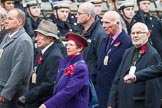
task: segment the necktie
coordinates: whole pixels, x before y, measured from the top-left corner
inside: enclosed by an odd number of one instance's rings
[[[108,42],[106,52],[110,49],[111,43],[113,39],[111,38],[113,37],[110,37]]]
[[[136,48],[133,56],[132,62],[133,64],[136,63],[137,59],[138,61],[139,55],[139,50],[141,49]]]

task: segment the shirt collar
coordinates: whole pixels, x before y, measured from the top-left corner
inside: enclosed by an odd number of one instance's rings
[[[9,32],[9,36],[10,38],[14,36],[18,31],[19,30],[15,31],[15,32],[11,34]]]
[[[45,47],[45,48],[41,50],[41,53],[44,54],[45,52],[54,42],[51,42],[50,44]]]
[[[113,42],[114,42],[116,38],[117,38],[122,31],[123,30],[119,30],[116,34],[112,36]]]

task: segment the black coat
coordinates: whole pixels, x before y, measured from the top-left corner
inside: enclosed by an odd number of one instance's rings
[[[1,43],[8,32],[4,29],[0,31],[0,45]]]
[[[35,107],[32,108],[40,107],[38,106],[42,104],[42,103],[50,97],[52,96],[53,92],[53,85],[56,78],[56,75],[58,70],[58,66],[59,60],[63,58],[63,56],[60,49],[58,47],[56,43],[53,43],[45,52],[42,56],[42,62],[39,66],[38,64],[36,72],[37,73],[36,84],[32,84],[30,81],[30,86],[29,90],[25,95],[27,103],[37,104],[36,105]],[[28,107],[31,108],[33,107]]]
[[[108,105],[113,107],[114,108],[160,108],[160,99],[159,92],[160,84],[159,79],[155,79],[141,82],[139,82],[132,84],[126,84],[123,79],[126,74],[128,74],[129,70],[132,65],[132,59],[134,54],[135,48],[136,47],[131,47],[130,49],[126,50],[122,58],[122,61],[120,65],[114,80],[112,86],[110,94],[109,99]],[[139,69],[140,70],[152,65],[157,64],[159,61],[160,63],[160,57],[156,50],[148,43],[146,45],[147,49],[145,54],[140,57],[137,61],[135,67],[136,65],[136,73],[140,73]]]
[[[98,61],[98,66],[96,70],[97,71],[96,80],[96,88],[99,101],[99,108],[106,108],[110,90],[111,88],[112,82],[115,76],[117,70],[120,64],[122,57],[123,54],[126,49],[131,47],[132,45],[131,41],[130,36],[126,34],[124,30],[119,34],[119,35],[115,41],[114,41],[110,47],[111,51],[110,52],[108,55],[109,57],[108,64],[106,65],[103,64],[104,59],[106,54],[107,54],[106,49],[108,44],[109,38],[110,37],[105,38],[102,42],[101,48],[103,48],[100,51],[100,55]],[[120,42],[119,46],[116,46],[115,44]]]
[[[95,21],[90,27],[83,35],[87,40],[88,42],[88,47],[86,47],[83,54],[85,62],[87,63],[88,67],[90,73],[92,73],[92,72],[94,68],[97,64],[97,59],[98,61],[99,55],[100,47],[102,43],[102,41],[106,36],[106,35],[101,25],[100,20],[97,16],[95,20]]]
[[[79,25],[77,25],[76,18],[73,14],[69,14],[69,16],[67,20],[67,21],[64,22],[58,19],[53,15],[55,14],[51,14],[50,18],[49,16],[49,20],[50,20],[55,24],[57,25],[58,29],[58,36],[60,37],[64,37],[66,33],[70,32],[74,32],[79,33],[81,32],[81,29]]]

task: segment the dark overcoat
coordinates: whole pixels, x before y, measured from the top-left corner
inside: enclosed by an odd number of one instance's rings
[[[99,108],[106,108],[109,95],[110,90],[111,88],[112,82],[115,76],[117,70],[120,64],[122,57],[123,54],[125,50],[126,49],[132,46],[131,40],[129,35],[125,34],[124,29],[119,35],[115,41],[111,44],[110,48],[111,50],[109,54],[108,55],[109,57],[108,64],[106,65],[103,64],[104,59],[107,53],[107,51],[106,51],[109,38],[108,36],[105,40],[103,40],[100,52],[100,54],[98,62],[98,66],[96,76],[96,88],[99,101]],[[117,43],[121,43],[117,46],[116,45]]]
[[[113,107],[114,108],[160,108],[159,92],[160,84],[159,79],[155,79],[141,82],[139,82],[132,84],[126,84],[123,79],[126,74],[128,74],[130,68],[132,64],[132,60],[134,53],[135,47],[131,47],[130,49],[126,50],[126,51],[123,56],[121,64],[114,79],[112,87],[110,94],[108,105]],[[146,53],[139,58],[136,63],[136,72],[147,67],[158,63],[159,61],[160,63],[160,57],[156,50],[148,43],[146,45]]]
[[[97,65],[97,61],[99,57],[100,48],[101,48],[102,41],[106,36],[104,31],[101,25],[100,20],[97,16],[95,19],[95,20],[89,28],[85,33],[82,33],[83,36],[87,39],[88,43],[88,47],[86,47],[83,54],[84,58],[85,61],[88,66],[88,69],[91,76],[93,69],[94,71],[94,67]]]
[[[83,60],[83,56],[81,54],[76,56],[71,58],[72,57],[67,57],[60,62],[59,67],[58,73],[56,81],[56,86],[58,82],[58,84],[57,88],[55,91],[55,95],[48,100],[43,104],[45,104],[47,108],[88,108],[89,92],[89,80],[88,71],[87,67],[85,63],[78,63],[74,69],[74,74],[73,74],[69,76],[65,75],[65,68],[70,66],[78,61]]]
[[[37,83],[33,84],[31,79],[30,81],[30,86],[29,90],[25,95],[27,104],[28,103],[32,105],[27,105],[27,108],[37,108],[45,101],[51,97],[52,97],[53,93],[53,86],[55,79],[56,81],[56,76],[58,68],[59,60],[61,60],[63,58],[63,54],[61,52],[61,48],[60,50],[55,42],[45,51],[45,53],[41,56],[42,60],[41,64],[38,65],[36,61],[36,65],[37,64],[36,68],[37,79],[36,77],[36,82]]]

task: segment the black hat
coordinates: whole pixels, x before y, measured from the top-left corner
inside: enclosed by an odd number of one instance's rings
[[[142,1],[150,1],[151,3],[151,0],[137,0],[137,4],[139,7],[139,3]]]
[[[69,32],[65,35],[67,40],[72,40],[77,43],[83,47],[87,47],[88,45],[87,39],[85,38],[81,35],[73,32]]]
[[[16,1],[14,0],[1,0],[2,4],[3,3],[6,1]]]

